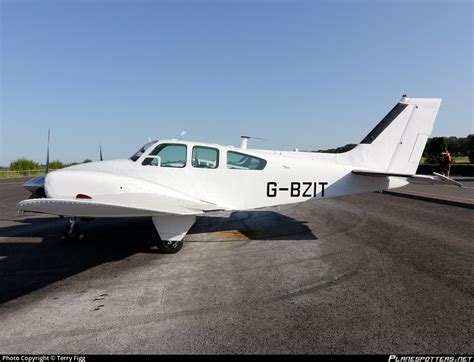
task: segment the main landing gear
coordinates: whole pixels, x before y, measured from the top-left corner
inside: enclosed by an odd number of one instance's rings
[[[176,253],[181,250],[184,245],[184,241],[182,240],[178,241],[166,240],[162,240],[160,239],[157,243],[158,249],[163,253],[167,254],[171,254]]]
[[[78,225],[78,217],[74,217],[69,219],[69,224],[65,227],[63,235],[63,238],[66,239],[70,240],[77,239],[81,240],[84,239],[84,234],[81,233],[79,228]]]
[[[160,237],[160,239],[157,244],[158,248],[162,253],[169,254],[176,253],[181,250],[184,244],[184,238],[187,233],[194,223],[197,218],[193,215],[185,215],[181,216],[173,215],[166,215],[162,216],[151,217]]]

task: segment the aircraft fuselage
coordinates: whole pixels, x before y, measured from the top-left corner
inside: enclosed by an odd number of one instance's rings
[[[103,161],[77,165],[50,173],[46,177],[45,187],[46,195],[51,198],[70,198],[82,193],[90,196],[115,193],[151,192],[191,200],[197,200],[222,206],[230,210],[242,210],[288,204],[339,196],[351,193],[375,191],[405,185],[406,181],[393,178],[361,178],[351,174],[353,167],[337,163],[340,155],[306,152],[272,151],[240,148],[210,144],[170,140],[155,142],[137,159]],[[186,149],[186,160],[178,167],[144,164],[149,155],[154,149],[163,144],[168,145],[184,145]],[[203,147],[216,150],[218,163],[211,168],[196,167],[193,157],[193,147]],[[254,157],[266,161],[263,169],[236,168],[228,163],[228,151],[241,155]]]

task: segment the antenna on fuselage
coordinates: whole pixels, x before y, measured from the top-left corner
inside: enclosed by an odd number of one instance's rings
[[[251,139],[259,140],[263,141],[267,141],[267,139],[259,138],[255,137],[247,136],[242,135],[241,138],[241,144],[240,148],[243,149],[247,149],[248,144],[248,140]]]
[[[186,133],[188,132],[184,130],[184,132],[183,130],[180,134],[180,140],[182,140],[184,135],[188,134]]]

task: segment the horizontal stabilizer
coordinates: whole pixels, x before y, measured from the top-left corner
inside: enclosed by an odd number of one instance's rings
[[[405,178],[408,182],[412,183],[421,184],[432,184],[447,185],[463,187],[463,184],[454,180],[450,178],[437,173],[433,173],[433,175],[414,175],[394,173],[390,173],[375,171],[357,170],[353,170],[352,173],[357,175],[375,177],[396,177]]]
[[[193,201],[157,194],[135,193],[120,194],[102,195],[96,196],[92,199],[76,199],[68,198],[62,199],[46,198],[25,200],[18,203],[16,208],[22,211],[26,211],[67,216],[92,217],[130,217],[145,216],[168,215],[195,215],[207,212],[224,210],[222,208],[210,203]]]

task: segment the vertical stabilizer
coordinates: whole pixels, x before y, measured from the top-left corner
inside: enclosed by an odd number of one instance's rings
[[[402,174],[415,174],[427,140],[431,134],[436,116],[442,99],[409,98],[403,95],[402,100],[390,111],[362,141],[359,145],[349,152],[337,155],[337,163],[362,168]]]

